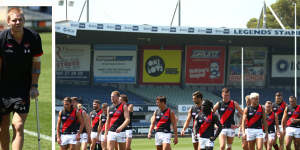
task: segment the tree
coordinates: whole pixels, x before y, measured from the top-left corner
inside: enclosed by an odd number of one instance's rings
[[[294,15],[295,17],[294,8],[294,4],[296,1],[297,7],[297,28],[299,28],[300,26],[300,0],[278,0],[273,4],[271,6],[272,8],[285,27],[288,29],[294,28]],[[267,28],[281,28],[279,24],[269,9],[268,7],[267,9],[267,17],[266,22]],[[256,18],[252,18],[248,21],[247,26],[249,28],[256,28],[257,26],[258,19]],[[259,17],[260,21],[259,27],[262,28],[263,17]]]

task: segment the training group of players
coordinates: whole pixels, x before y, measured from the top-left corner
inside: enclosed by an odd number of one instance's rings
[[[81,150],[79,149],[86,150],[89,142],[90,144],[90,150],[115,150],[113,149],[122,150],[131,150],[131,144],[132,134],[131,123],[130,118],[132,118],[133,108],[133,104],[127,104],[128,100],[127,96],[123,94],[122,95],[117,91],[113,91],[111,94],[111,99],[112,105],[108,107],[107,103],[101,104],[99,100],[93,100],[93,111],[88,114],[87,115],[86,111],[78,101],[78,97],[66,97],[63,99],[64,109],[59,112],[57,123],[57,141],[60,146],[60,150]]]
[[[220,150],[231,150],[235,135],[235,130],[239,129],[238,136],[242,138],[242,144],[241,148],[245,150],[262,150],[265,145],[266,150],[271,150],[272,146],[276,150],[291,149],[291,143],[294,142],[294,150],[300,150],[300,108],[294,96],[289,96],[289,105],[283,101],[282,93],[278,92],[275,95],[275,102],[268,101],[263,105],[259,104],[259,94],[254,92],[246,96],[246,108],[242,109],[236,101],[230,99],[230,92],[228,88],[222,88],[222,100],[218,102],[214,105],[210,100],[204,99],[202,94],[199,90],[192,94],[194,105],[189,110],[187,117],[180,135],[184,136],[186,130],[189,126],[191,119],[193,124],[192,141],[195,150],[213,150],[215,139],[219,136]],[[83,150],[87,148],[88,139],[91,139],[90,149],[94,150],[100,141],[102,149],[115,150],[130,150],[132,135],[131,122],[133,110],[133,105],[127,103],[128,99],[126,95],[122,95],[117,91],[111,92],[111,99],[112,105],[108,107],[106,103],[102,103],[102,108],[100,108],[100,101],[94,99],[93,106],[94,110],[90,113],[91,121],[88,116],[78,103],[75,98],[64,97],[64,108],[59,114],[57,128],[57,141],[60,145],[62,150],[69,149],[80,149],[80,144]],[[157,150],[171,150],[172,128],[174,135],[173,144],[178,144],[177,123],[177,118],[174,112],[166,106],[167,98],[164,96],[155,97],[158,108],[153,114],[148,134],[150,140],[154,129],[155,133],[155,143]],[[234,118],[235,112],[240,116],[241,120],[237,123]],[[277,145],[277,138],[280,143]],[[59,127],[62,122],[62,128]]]

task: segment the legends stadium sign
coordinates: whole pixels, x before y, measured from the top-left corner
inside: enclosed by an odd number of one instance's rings
[[[129,32],[148,33],[152,33],[175,34],[187,34],[210,35],[224,35],[255,36],[278,36],[291,37],[295,35],[295,30],[271,29],[252,29],[230,28],[216,28],[194,27],[185,27],[179,26],[175,27],[167,26],[163,26],[141,25],[119,24],[94,23],[78,22],[65,22],[63,23],[56,23],[56,32],[76,36],[77,30],[87,30],[106,31]],[[300,30],[296,31],[298,37],[300,37]]]

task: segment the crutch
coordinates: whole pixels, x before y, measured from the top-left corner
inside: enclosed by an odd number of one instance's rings
[[[36,114],[37,128],[38,143],[38,150],[41,150],[40,143],[40,130],[39,117],[39,113],[38,109],[39,111],[38,106],[38,99],[36,96],[35,100],[36,110]]]

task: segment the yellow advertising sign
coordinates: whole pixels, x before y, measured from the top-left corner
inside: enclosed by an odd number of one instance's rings
[[[144,50],[143,61],[143,75],[142,79],[143,83],[180,83],[181,71],[181,61],[182,63],[181,56],[181,50]]]

